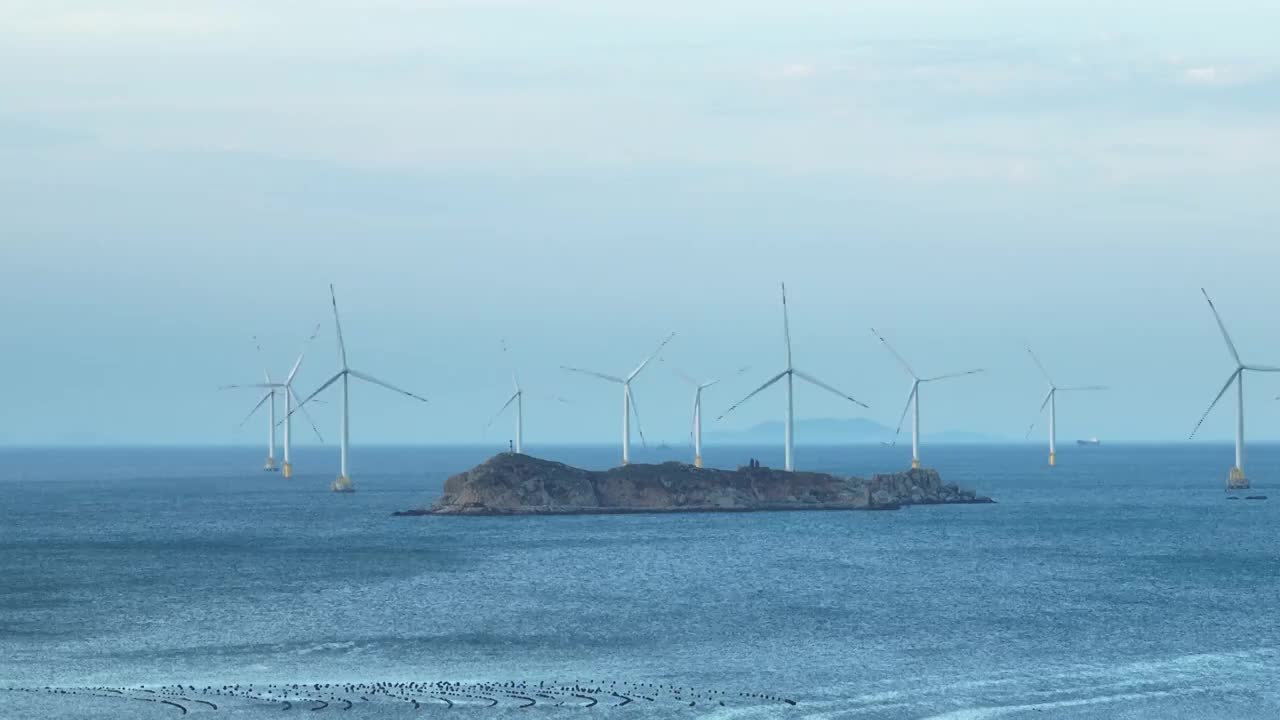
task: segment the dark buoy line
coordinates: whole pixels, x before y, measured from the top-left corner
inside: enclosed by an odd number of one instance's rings
[[[155,706],[165,705],[187,715],[195,704],[211,712],[247,705],[273,706],[282,711],[305,710],[317,712],[333,709],[350,710],[359,702],[369,704],[406,703],[421,711],[429,705],[450,709],[460,706],[479,710],[504,707],[522,709],[536,706],[590,708],[600,705],[623,707],[642,699],[649,703],[688,707],[709,704],[718,706],[778,704],[797,705],[796,701],[775,695],[749,692],[729,692],[656,683],[633,683],[615,680],[564,682],[543,680],[535,684],[525,681],[458,683],[446,681],[381,681],[354,683],[289,683],[205,685],[202,689],[192,685],[109,687],[62,687],[0,688],[7,691],[67,698],[78,697],[147,702]]]

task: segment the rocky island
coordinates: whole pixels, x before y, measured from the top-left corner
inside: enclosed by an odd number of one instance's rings
[[[845,478],[823,473],[781,471],[765,467],[752,466],[731,470],[700,468],[674,461],[656,465],[633,464],[602,471],[592,471],[516,453],[502,453],[467,471],[448,478],[442,495],[431,507],[402,511],[394,515],[503,515],[777,511],[782,510],[890,510],[911,505],[992,503],[991,499],[943,482],[935,469],[912,469],[904,472],[874,475],[871,479]]]

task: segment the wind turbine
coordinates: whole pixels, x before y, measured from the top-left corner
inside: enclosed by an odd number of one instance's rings
[[[1095,391],[1106,390],[1106,386],[1087,386],[1057,387],[1052,380],[1044,366],[1028,345],[1027,351],[1047,381],[1049,386],[1048,392],[1038,412],[1043,413],[1046,405],[1050,407],[1049,418],[1049,466],[1056,466],[1056,394],[1060,391],[1070,392],[1081,391]],[[1034,420],[1026,433],[1028,438],[1035,425]]]
[[[523,399],[523,391],[514,371],[512,377],[515,392],[485,426],[485,430],[490,426],[514,403],[516,404],[515,419],[514,453],[523,455],[522,443]]]
[[[719,383],[719,378],[701,383],[678,369],[674,372],[694,389],[692,435],[694,446],[694,467],[703,467],[702,452],[702,412],[701,401],[702,391]],[[740,375],[749,369],[749,365],[738,369],[737,375]]]
[[[921,384],[982,373],[983,369],[977,369],[926,378],[920,378],[905,360],[890,344],[890,343],[873,328],[872,332],[895,358],[903,368],[913,379],[910,392],[895,433],[895,441],[903,426],[908,410],[912,411],[913,422],[912,427],[912,469],[920,469],[919,450],[919,434],[920,424],[919,401],[919,389]]]
[[[1235,453],[1235,464],[1229,473],[1227,489],[1245,489],[1251,486],[1244,471],[1244,412],[1243,379],[1245,371],[1266,372],[1280,372],[1280,367],[1249,365],[1243,363],[1234,344],[1229,335],[1221,318],[1206,291],[1202,287],[1202,292],[1209,305],[1229,351],[1236,364],[1235,368],[1220,391],[1193,430],[1189,438],[1193,438],[1201,425],[1218,402],[1234,382],[1237,390],[1237,403]]]
[[[682,372],[678,372],[679,376],[694,388],[693,411],[692,419],[693,427],[692,433],[694,444],[694,466],[699,468],[703,467],[702,448],[702,420],[701,397],[704,390],[717,384],[720,380],[716,379],[700,383]]]
[[[427,399],[375,378],[367,374],[349,367],[342,332],[334,288],[330,283],[331,299],[335,324],[341,369],[299,404],[297,409],[301,409],[321,392],[339,380],[342,380],[342,412],[340,430],[340,474],[331,485],[331,489],[336,492],[351,492],[355,490],[348,473],[349,429],[349,379],[353,377],[383,387],[426,404]]]
[[[233,389],[245,387],[262,388],[268,388],[263,396],[240,423],[242,427],[264,404],[268,404],[268,454],[263,467],[263,471],[274,472],[278,470],[275,459],[276,435],[275,411],[276,405],[276,390],[280,385],[272,382],[269,372],[264,369],[265,383],[246,385],[232,385],[220,386],[219,389]]]
[[[246,422],[265,402],[270,401],[269,421],[271,426],[269,453],[266,470],[274,470],[275,420],[275,395],[278,390],[284,395],[286,413],[282,422],[283,428],[283,477],[287,479],[292,478],[293,472],[290,456],[291,450],[291,416],[293,412],[292,402],[298,399],[293,387],[293,381],[303,360],[306,350],[304,348],[283,383],[272,382],[269,372],[264,369],[265,383],[223,386],[218,389],[258,388],[267,390],[263,397],[245,419]],[[304,408],[303,412],[319,440],[323,443],[323,438],[310,415]],[[308,346],[318,334],[320,327],[318,323],[307,342]]]
[[[276,390],[280,385],[272,382],[269,371],[264,367],[265,383],[246,385],[235,385],[219,386],[220,390],[246,387],[261,388],[267,388],[266,393],[241,422],[240,426],[244,425],[264,404],[269,402],[268,423],[268,455],[264,463],[263,471],[274,472],[278,470],[275,460],[276,434],[275,410],[276,406]],[[258,357],[262,358],[262,352],[257,336],[253,336],[253,340]]]
[[[629,375],[624,378],[604,374],[589,370],[565,366],[561,366],[564,370],[580,373],[622,385],[623,391],[622,455],[622,464],[627,465],[630,461],[630,419],[633,413],[636,419],[637,429],[644,445],[645,441],[631,388],[631,383],[647,365],[665,346],[675,336],[674,332],[666,337],[653,352],[640,363]]]
[[[787,391],[787,401],[784,428],[785,471],[794,471],[794,406],[793,395],[794,377],[798,377],[816,386],[864,408],[868,406],[793,366],[785,290],[785,283],[781,284],[784,321],[784,334],[786,350],[786,368],[725,411],[717,420],[721,419],[751,398],[780,380],[786,377]]]

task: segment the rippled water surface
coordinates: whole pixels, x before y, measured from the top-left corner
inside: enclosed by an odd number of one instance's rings
[[[1067,448],[1051,471],[1038,447],[931,447],[929,459],[950,480],[994,496],[998,505],[913,508],[898,512],[479,518],[389,516],[434,499],[446,477],[485,458],[482,448],[358,448],[352,458],[358,493],[341,496],[326,491],[336,463],[332,450],[298,450],[293,481],[260,471],[260,451],[249,449],[0,450],[7,471],[0,483],[0,688],[0,717],[165,718],[183,714],[253,718],[312,711],[355,717],[398,717],[420,712],[529,717],[595,714],[644,717],[949,718],[1280,718],[1280,448],[1252,448],[1250,473],[1267,501],[1228,501],[1222,489],[1231,450],[1212,446]],[[806,469],[862,474],[904,465],[901,447],[801,448],[797,462]],[[593,468],[610,465],[613,449],[534,448],[538,454]],[[774,449],[712,449],[708,461],[728,467],[754,456],[779,465]],[[373,683],[469,683],[396,688]],[[677,450],[648,451],[647,460],[678,456]],[[536,706],[520,701],[542,683]]]

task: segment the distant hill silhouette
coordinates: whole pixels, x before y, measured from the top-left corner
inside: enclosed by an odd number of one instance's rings
[[[866,418],[817,418],[813,419],[797,419],[795,425],[796,444],[828,444],[892,442],[894,438],[894,428]],[[733,431],[706,432],[704,441],[708,444],[749,444],[774,443],[780,441],[783,436],[783,421],[766,421],[746,429]],[[968,444],[1007,442],[1006,438],[984,433],[965,431],[945,431],[937,433],[924,433],[922,439],[933,442]],[[910,444],[910,430],[907,426],[898,438],[899,443]]]

